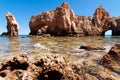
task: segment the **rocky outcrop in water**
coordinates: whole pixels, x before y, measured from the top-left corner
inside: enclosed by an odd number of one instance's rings
[[[115,33],[115,31],[119,30],[118,27],[115,27],[117,23],[116,22],[114,19],[110,18],[110,16],[108,12],[101,6],[100,6],[96,9],[94,14],[93,17],[93,18],[85,16],[78,16],[74,15],[74,13],[70,7],[67,3],[63,3],[60,7],[58,7],[54,10],[49,11],[47,12],[43,12],[35,16],[32,16],[29,23],[30,29],[30,35],[36,35],[40,36],[44,34],[49,34],[55,36],[97,36],[104,35],[107,30],[112,29],[114,34],[116,34],[119,32]]]
[[[120,44],[117,44],[113,47],[112,47],[110,51],[104,56],[103,57],[101,60],[102,63],[100,64],[102,64],[106,67],[110,69],[119,74],[120,74]]]
[[[84,45],[79,47],[81,48],[79,49],[91,50],[105,50],[107,49],[101,46],[97,46],[93,44],[90,44],[85,46]]]
[[[11,13],[7,12],[6,14],[7,26],[6,25],[7,29],[7,34],[6,32],[2,33],[2,36],[18,36],[19,25],[18,24],[15,19],[15,18]]]

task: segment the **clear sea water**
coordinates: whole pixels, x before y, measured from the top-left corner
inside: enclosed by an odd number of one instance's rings
[[[110,48],[116,44],[120,44],[120,36],[116,36],[110,37],[112,36],[100,37],[46,37],[48,38],[40,37],[27,37],[26,35],[22,35],[18,37],[0,37],[0,63],[7,59],[8,59],[17,54],[23,53],[24,52],[28,54],[31,60],[38,58],[36,57],[41,57],[42,55],[51,54],[59,54],[63,56],[69,61],[73,62],[74,63],[80,63],[80,64],[85,61],[89,61],[89,64],[95,64],[99,66],[97,67],[101,67],[101,66],[97,64],[97,60],[101,59],[110,49]],[[104,47],[107,49],[103,51],[101,50],[97,50],[89,51],[81,50],[79,49],[81,45],[87,45],[89,44],[93,44],[99,46]],[[120,75],[113,72],[108,72],[111,74],[117,76],[117,78],[120,78]]]
[[[93,55],[100,56],[100,57],[104,55],[104,54],[101,53],[105,53],[108,52],[111,47],[116,44],[120,44],[120,37],[118,36],[110,37],[112,36],[100,37],[52,37],[48,38],[36,37],[27,37],[26,35],[22,35],[18,37],[0,37],[0,59],[4,59],[8,58],[8,56],[16,54],[23,52],[25,52],[29,54],[31,56],[35,56],[47,54],[60,54],[71,59],[71,57],[74,57],[76,62],[76,59],[79,59],[84,56],[87,58],[86,56],[88,56],[89,59],[89,57],[88,54],[89,56],[92,52],[92,57]],[[89,44],[95,44],[95,45],[104,47],[107,49],[104,51],[96,51],[90,52],[92,51],[81,52],[79,51],[79,47],[82,45],[87,45]],[[89,55],[88,53],[89,53],[90,53]],[[99,54],[100,52],[101,54]]]

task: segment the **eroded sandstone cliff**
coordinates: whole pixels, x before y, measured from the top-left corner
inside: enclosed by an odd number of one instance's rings
[[[30,29],[30,35],[38,35],[49,34],[55,36],[95,36],[104,35],[107,30],[111,29],[111,27],[115,26],[114,22],[116,23],[115,21],[111,19],[109,13],[101,6],[100,6],[96,9],[94,14],[92,18],[87,16],[78,16],[74,15],[74,13],[68,4],[64,2],[60,7],[58,7],[54,10],[52,10],[47,12],[43,12],[35,16],[32,16],[29,23]]]

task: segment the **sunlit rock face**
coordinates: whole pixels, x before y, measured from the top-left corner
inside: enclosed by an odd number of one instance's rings
[[[15,19],[15,18],[11,13],[7,12],[6,15],[7,24],[6,29],[7,27],[7,33],[5,34],[4,32],[4,35],[11,36],[18,36],[19,25],[18,24]]]
[[[47,11],[49,12],[44,12],[40,14],[39,14],[36,16],[32,16],[29,24],[30,26],[30,31],[31,29],[30,35],[36,35],[49,34],[59,36],[64,36],[72,34],[70,33],[75,33],[76,29],[77,29],[75,25],[75,17],[73,11],[72,11],[67,3],[63,3],[59,8],[58,6],[55,10]]]
[[[114,19],[110,18],[110,16],[108,12],[101,6],[98,7],[95,11],[93,15],[93,17],[83,16],[78,16],[74,15],[74,13],[68,4],[64,2],[60,7],[58,7],[54,10],[49,11],[45,12],[43,12],[35,16],[32,16],[29,23],[30,29],[30,35],[36,35],[40,36],[44,34],[49,34],[53,36],[98,36],[105,35],[105,32],[108,30],[112,29],[115,32],[112,32],[116,34],[115,31],[119,30],[117,29],[118,27],[116,29],[116,24],[119,24]]]
[[[104,34],[108,29],[109,31],[110,25],[109,27],[110,21],[109,23],[110,17],[110,16],[108,12],[101,6],[99,6],[95,11],[94,16],[93,14],[93,19],[92,20],[94,25],[99,28],[101,29],[100,34],[103,35],[104,35]]]

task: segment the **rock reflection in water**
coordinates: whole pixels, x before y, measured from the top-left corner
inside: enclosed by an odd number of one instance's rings
[[[21,50],[20,45],[20,41],[18,37],[10,37],[8,38],[9,40],[9,51],[12,52],[19,52]]]

